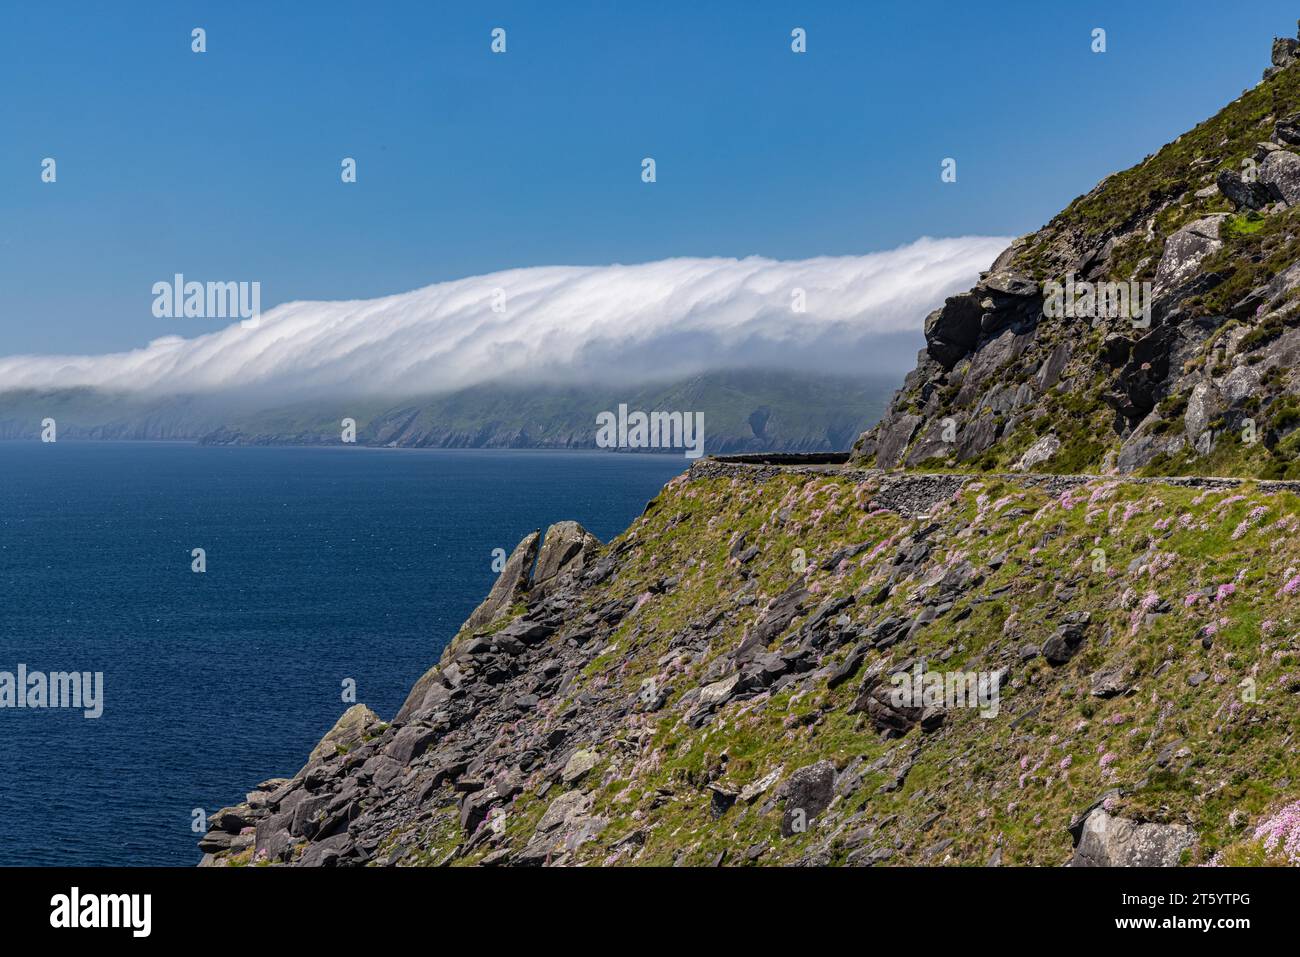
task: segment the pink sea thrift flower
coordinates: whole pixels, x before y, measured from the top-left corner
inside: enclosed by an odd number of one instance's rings
[[[1254,832],[1255,839],[1262,840],[1265,851],[1274,852],[1280,844],[1284,858],[1292,865],[1300,865],[1300,800],[1285,806],[1259,825]]]
[[[1131,614],[1130,621],[1130,634],[1135,636],[1146,616],[1160,603],[1159,596],[1154,592],[1149,592],[1141,601]]]
[[[1249,512],[1247,516],[1238,524],[1231,536],[1232,540],[1237,540],[1244,536],[1253,526],[1257,524],[1268,511],[1267,507],[1262,506],[1258,506]]]
[[[1230,495],[1218,503],[1215,508],[1216,515],[1222,516],[1231,505],[1243,500],[1247,497],[1245,495]]]

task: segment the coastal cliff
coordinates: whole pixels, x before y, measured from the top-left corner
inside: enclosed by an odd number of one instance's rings
[[[390,865],[488,864],[1153,864],[1261,862],[1272,855],[1254,835],[1276,809],[1295,800],[1294,701],[1300,617],[1300,500],[1289,485],[1197,479],[1117,481],[1076,476],[975,476],[884,473],[830,465],[780,466],[705,460],[668,485],[626,533],[604,547],[572,523],[524,538],[486,601],[388,722],[359,704],[344,714],[293,778],[268,781],[210,819],[205,864]],[[896,702],[894,674],[982,674],[996,691],[995,708]]]
[[[1300,298],[1300,72],[1294,40],[1278,40],[1263,83],[1137,166],[1108,178],[1037,232],[1014,242],[973,290],[951,298],[925,321],[926,346],[881,423],[861,436],[851,458],[704,460],[668,484],[627,531],[605,546],[572,523],[524,537],[486,600],[388,721],[359,704],[344,714],[293,778],[269,780],[215,815],[201,845],[206,865],[924,864],[1143,865],[1295,863],[1300,800],[1296,699],[1300,684],[1300,498],[1289,478],[1300,477]]]

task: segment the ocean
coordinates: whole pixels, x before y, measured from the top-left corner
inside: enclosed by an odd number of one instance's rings
[[[191,824],[197,807],[211,814],[268,777],[292,775],[344,709],[343,682],[355,681],[356,697],[388,720],[494,580],[493,549],[511,550],[527,532],[562,519],[576,519],[605,542],[625,529],[664,483],[688,465],[681,456],[584,452],[218,447],[166,443],[0,442],[0,670],[103,672],[103,715],[89,720],[78,710],[0,708],[0,864],[192,865],[200,858]],[[192,572],[192,549],[205,550],[206,572]]]

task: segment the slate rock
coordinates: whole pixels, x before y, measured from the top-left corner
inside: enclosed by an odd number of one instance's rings
[[[1182,853],[1196,843],[1196,834],[1189,826],[1175,824],[1141,823],[1113,816],[1098,806],[1086,818],[1073,856],[1068,865],[1072,867],[1170,867],[1179,865]]]
[[[794,771],[782,787],[785,800],[785,810],[781,824],[781,835],[788,838],[799,832],[795,828],[805,827],[829,806],[834,796],[835,767],[830,761],[824,760]]]

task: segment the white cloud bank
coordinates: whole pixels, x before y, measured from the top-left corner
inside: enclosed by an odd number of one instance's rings
[[[895,250],[853,257],[827,257],[787,262],[764,259],[673,259],[637,265],[525,268],[441,283],[404,294],[372,300],[286,303],[264,313],[257,328],[242,328],[238,322],[192,339],[171,334],[130,352],[92,356],[17,356],[0,358],[0,390],[84,387],[158,394],[233,393],[289,399],[316,396],[405,396],[443,392],[492,381],[631,382],[688,375],[712,369],[757,366],[829,372],[899,372],[900,361],[910,368],[924,316],[947,296],[968,288],[1010,240],[990,236],[934,240],[925,238]],[[214,319],[159,319],[187,336]],[[806,313],[791,310],[795,289],[806,292]],[[497,289],[505,290],[505,312],[492,311]]]

